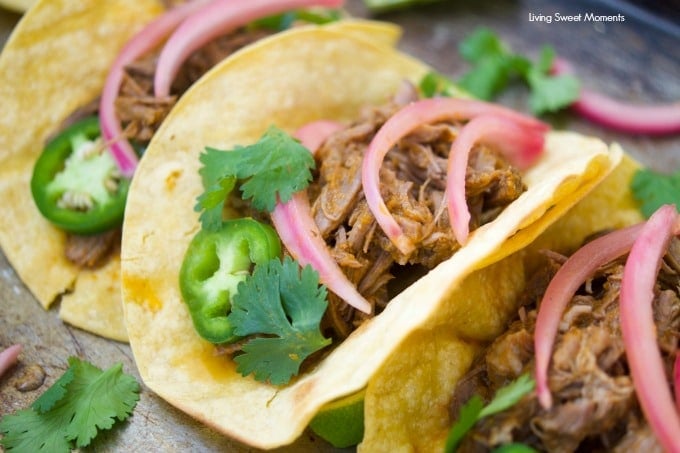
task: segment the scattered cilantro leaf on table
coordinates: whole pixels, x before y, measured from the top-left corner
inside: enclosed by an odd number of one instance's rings
[[[306,188],[312,180],[311,170],[316,166],[313,157],[309,151],[298,141],[282,130],[272,126],[265,133],[258,142],[248,146],[241,146],[227,152],[208,147],[200,157],[203,166],[199,171],[206,191],[198,197],[195,210],[201,213],[202,228],[214,229],[221,224],[221,215],[223,203],[235,186],[237,180],[243,181],[240,187],[244,201],[250,199],[254,208],[263,211],[271,212],[279,198],[282,202],[289,201],[294,193]]]
[[[459,52],[463,58],[472,64],[471,70],[464,74],[458,82],[459,86],[480,99],[491,100],[507,87],[510,82],[516,79],[523,80],[530,87],[529,104],[532,111],[536,115],[548,112],[554,112],[571,104],[579,97],[579,81],[571,75],[553,76],[550,72],[554,57],[554,50],[547,46],[543,48],[537,62],[515,53],[492,31],[486,28],[478,28],[459,44]]]
[[[283,261],[276,259],[255,267],[253,274],[238,285],[238,292],[233,298],[231,312],[228,316],[229,321],[234,325],[235,333],[240,336],[261,335],[250,340],[243,346],[242,353],[234,358],[237,364],[237,371],[245,376],[253,374],[257,381],[268,381],[273,385],[287,384],[293,376],[297,374],[302,363],[308,356],[330,344],[332,340],[324,338],[320,330],[320,323],[327,306],[327,291],[325,286],[319,286],[318,275],[309,265],[300,270],[299,264],[286,256]]]
[[[120,363],[104,371],[87,362],[72,356],[69,360],[69,369],[28,409],[3,417],[0,421],[0,431],[3,435],[0,444],[9,452],[68,452],[72,449],[88,446],[99,430],[111,428],[116,420],[123,421],[130,416],[139,398],[139,385],[133,377],[124,373]]]
[[[451,429],[447,437],[445,448],[445,453],[451,453],[455,452],[459,444],[465,436],[479,420],[503,411],[511,407],[515,404],[524,396],[533,390],[535,386],[535,382],[529,375],[525,374],[520,377],[506,386],[498,390],[495,396],[489,404],[484,407],[482,399],[478,395],[474,395],[466,404],[462,406],[458,419]],[[531,449],[522,451],[533,451]]]
[[[680,170],[670,174],[662,174],[649,169],[640,169],[634,174],[630,185],[634,197],[640,204],[640,210],[647,219],[659,208],[665,204],[673,204],[680,210]]]

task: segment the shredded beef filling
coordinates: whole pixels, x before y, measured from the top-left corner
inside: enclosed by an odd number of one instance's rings
[[[334,257],[350,280],[374,307],[374,313],[379,313],[393,296],[408,283],[403,279],[416,278],[450,257],[460,247],[453,235],[447,212],[445,195],[447,155],[461,125],[445,122],[422,126],[403,139],[388,153],[380,171],[381,193],[388,208],[416,247],[411,255],[403,255],[390,241],[377,224],[364,199],[361,182],[361,166],[364,153],[376,132],[401,106],[414,98],[415,90],[402,89],[388,105],[364,111],[357,122],[331,136],[317,152],[318,175],[309,190],[313,216]],[[493,149],[477,145],[472,151],[466,175],[466,193],[472,217],[471,230],[490,221],[526,189],[518,171]],[[324,327],[342,339],[366,319],[366,315],[355,310],[331,294]]]
[[[165,98],[156,98],[153,93],[153,81],[156,65],[160,50],[153,51],[126,67],[119,95],[116,101],[116,113],[123,125],[126,138],[136,145],[142,148],[146,146],[180,96],[197,80],[212,67],[237,50],[272,33],[269,29],[248,30],[242,29],[217,38],[192,54],[183,65],[172,86],[172,95]],[[119,236],[110,232],[104,232],[91,236],[69,235],[65,247],[65,254],[68,259],[79,267],[92,268],[100,266],[110,254]],[[60,131],[81,119],[98,113],[99,100],[95,99],[77,110],[62,123]]]
[[[555,345],[549,372],[549,383],[554,399],[553,407],[547,411],[541,408],[534,394],[529,394],[509,410],[479,422],[460,446],[458,452],[487,452],[502,444],[517,442],[526,444],[540,451],[563,452],[626,451],[661,451],[644,418],[636,398],[626,359],[619,323],[619,295],[624,258],[603,267],[580,288],[563,315]],[[475,393],[487,401],[501,388],[524,373],[532,373],[534,365],[533,336],[537,305],[550,279],[565,258],[555,254],[549,254],[546,265],[530,280],[521,319],[512,323],[507,332],[497,339],[460,382],[451,400],[451,417],[456,419],[461,406]],[[680,327],[680,241],[674,238],[665,257],[656,286],[653,306],[659,344],[670,380]]]

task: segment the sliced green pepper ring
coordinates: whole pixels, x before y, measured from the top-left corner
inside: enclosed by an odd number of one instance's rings
[[[123,220],[124,211],[130,180],[121,177],[113,158],[100,144],[100,130],[98,117],[89,117],[73,124],[48,143],[35,163],[31,180],[31,189],[33,198],[41,214],[54,225],[68,232],[85,235],[98,233],[120,226]]]
[[[196,331],[203,338],[215,344],[234,342],[240,338],[234,334],[233,327],[227,317],[230,311],[232,298],[237,291],[238,284],[251,274],[253,267],[280,256],[281,252],[280,240],[274,229],[251,218],[243,218],[224,221],[218,231],[201,230],[194,236],[187,250],[180,270],[179,283],[182,296],[188,307]]]

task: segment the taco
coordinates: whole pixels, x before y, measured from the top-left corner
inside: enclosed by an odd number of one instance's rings
[[[490,171],[484,175],[473,172],[468,185],[493,181],[468,199],[475,228],[465,240],[454,239],[444,200],[445,180],[431,168],[442,170],[442,156],[473,121],[436,119],[399,141],[398,148],[411,150],[408,171],[399,165],[406,157],[389,153],[382,174],[382,195],[407,239],[391,241],[368,206],[365,184],[356,182],[364,165],[372,176],[381,158],[361,156],[395,118],[419,124],[440,105],[463,105],[517,119],[514,113],[472,100],[422,99],[414,88],[432,69],[392,48],[374,45],[368,40],[327,29],[300,29],[254,45],[216,67],[182,98],[154,137],[132,183],[124,224],[122,248],[122,289],[125,318],[136,363],[145,384],[170,403],[226,435],[261,449],[291,444],[327,403],[362,391],[400,345],[427,320],[458,305],[457,290],[466,279],[523,248],[571,208],[614,169],[622,157],[620,149],[611,149],[599,140],[570,133],[548,133],[531,118],[521,127],[521,137],[540,135],[537,160],[524,172],[508,165],[499,153],[477,146],[469,159]],[[506,265],[506,280],[497,283],[509,293],[493,301],[488,311],[491,326],[500,325],[510,316],[513,275],[520,270]],[[315,148],[320,159],[307,190],[298,189],[310,180],[297,172]],[[302,336],[328,348],[319,350],[295,343]],[[286,327],[256,330],[273,318]],[[299,286],[312,288],[312,299],[298,297]],[[289,186],[269,197],[267,186],[281,184]],[[291,268],[291,256],[314,265]],[[252,207],[260,203],[274,208],[272,216]],[[507,128],[503,120],[493,123],[495,133]],[[282,149],[284,157],[278,167],[270,168]],[[294,134],[310,148],[304,149],[288,134]],[[346,305],[359,292],[354,308]],[[329,246],[336,261],[327,262]],[[345,278],[328,269],[340,267]],[[326,286],[318,287],[319,275]]]
[[[550,269],[543,254],[545,250],[568,255],[595,233],[628,227],[643,220],[631,192],[622,188],[629,187],[631,179],[640,166],[624,153],[624,158],[608,177],[535,240],[516,235],[505,243],[505,250],[512,253],[498,261],[493,255],[480,263],[450,295],[457,303],[442,307],[408,336],[371,379],[365,393],[365,434],[361,446],[363,451],[389,451],[403,449],[442,451],[454,421],[459,419],[457,410],[476,392],[471,389],[464,398],[463,390],[474,370],[478,371],[485,349],[506,331],[507,327],[517,317],[523,303],[539,281],[529,284],[532,275],[544,273]],[[483,395],[490,399],[492,391]],[[508,351],[508,361],[513,359]]]
[[[195,1],[167,9],[157,0],[121,0],[94,2],[41,1],[23,17],[0,56],[0,98],[6,111],[0,123],[2,197],[6,200],[0,225],[0,244],[15,270],[44,308],[61,299],[60,315],[66,322],[97,334],[124,342],[126,336],[119,299],[119,253],[120,231],[129,181],[140,154],[179,96],[215,63],[251,43],[292,25],[332,22],[341,17],[338,9],[298,9],[310,5],[338,6],[340,1],[261,1],[248,3]],[[378,38],[389,44],[396,39],[397,28],[384,24],[357,22],[346,25],[348,33],[363,33],[366,28],[379,27]],[[199,33],[193,33],[196,21],[202,22]],[[203,21],[208,14],[215,20],[209,23]]]
[[[457,419],[474,394],[485,401],[522,375],[535,377],[535,390],[518,396],[517,401],[506,409],[481,420],[464,436],[451,435],[447,451],[489,451],[506,444],[523,444],[537,451],[642,451],[676,451],[680,443],[680,416],[676,407],[680,360],[677,355],[677,332],[680,327],[680,313],[679,218],[675,207],[663,206],[645,222],[593,236],[569,256],[546,250],[539,268],[527,277],[526,291],[519,302],[520,316],[473,363],[452,394],[452,414]]]

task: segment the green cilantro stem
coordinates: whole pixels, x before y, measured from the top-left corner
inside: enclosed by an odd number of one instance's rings
[[[514,405],[524,396],[533,390],[535,386],[535,382],[529,375],[525,374],[506,386],[498,390],[495,396],[489,404],[484,406],[482,400],[478,395],[474,395],[466,404],[462,406],[458,420],[452,427],[447,437],[445,448],[445,453],[454,453],[465,436],[474,426],[479,420],[506,410]],[[533,451],[531,450],[501,450],[504,451]]]

